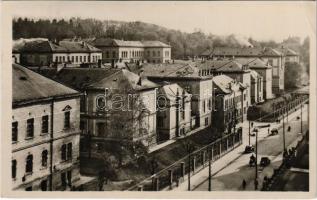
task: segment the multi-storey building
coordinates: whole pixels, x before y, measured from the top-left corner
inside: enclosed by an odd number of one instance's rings
[[[287,62],[291,62],[289,63],[294,62],[299,63],[299,54],[295,51],[287,47],[282,46],[276,49],[283,54],[285,58],[285,63]]]
[[[191,131],[191,95],[185,91],[182,87],[175,83],[166,83],[161,87],[160,87],[158,91],[157,102],[157,130],[158,140],[162,141],[175,138],[176,137],[185,136],[187,132]]]
[[[274,96],[272,92],[272,66],[271,66],[267,63],[265,63],[262,59],[256,58],[236,58],[235,60],[243,65],[247,65],[250,69],[256,71],[261,77],[262,75],[263,83],[263,99],[272,99]]]
[[[264,48],[254,47],[215,47],[212,53],[211,58],[215,60],[225,59],[247,58],[252,59],[261,58],[265,63],[269,63],[270,66],[272,66],[272,90],[274,94],[279,95],[284,92],[284,71],[285,57],[282,53],[275,49],[268,47]]]
[[[28,191],[33,190],[69,190],[76,186],[80,179],[79,168],[79,141],[80,137],[79,122],[79,105],[80,93],[61,84],[46,78],[24,67],[13,63],[12,71],[13,94],[12,111],[12,170],[11,174],[12,178],[12,186],[13,190],[24,190]]]
[[[103,60],[105,62],[112,63],[112,64],[120,62],[140,62],[161,63],[165,63],[171,60],[171,46],[159,41],[128,41],[120,40],[105,38],[98,38],[93,41],[92,44],[102,50]]]
[[[191,128],[193,129],[199,127],[203,128],[211,126],[212,104],[212,76],[201,76],[197,68],[189,64],[184,62],[185,63],[176,63],[154,64],[144,64],[140,67],[134,68],[136,73],[142,72],[142,76],[146,76],[150,80],[157,83],[161,83],[166,81],[172,83],[176,83],[191,95]]]
[[[230,133],[234,132],[239,123],[243,122],[243,90],[246,88],[243,84],[236,81],[228,76],[224,75],[218,75],[213,77],[215,101],[213,120],[214,128],[216,128],[218,132],[223,133]]]
[[[78,66],[84,64],[93,64],[97,65],[99,61],[101,64],[102,55],[101,50],[87,43],[83,42],[79,42],[61,41],[58,43],[46,40],[36,40],[34,41],[26,42],[23,46],[19,48],[20,56],[20,64],[27,66],[50,66],[54,65],[61,64],[65,66],[70,67]]]
[[[244,66],[237,62],[233,60],[205,60],[207,61],[202,61],[196,62],[196,66],[199,70],[200,75],[202,76],[219,75],[223,74],[228,76],[238,82],[239,82],[243,83],[246,88],[243,92],[243,120],[246,119],[248,107],[250,106],[251,98],[251,83],[250,70],[248,66]]]

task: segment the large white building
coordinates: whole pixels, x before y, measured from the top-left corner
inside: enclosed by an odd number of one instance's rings
[[[77,186],[80,180],[79,167],[79,141],[80,137],[79,122],[79,105],[80,93],[63,85],[42,76],[24,67],[13,63],[12,72],[13,93],[12,112],[12,159],[11,163],[12,189],[29,191],[34,190],[69,190]]]

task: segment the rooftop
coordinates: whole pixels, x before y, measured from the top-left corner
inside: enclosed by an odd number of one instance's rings
[[[168,45],[162,42],[158,41],[128,41],[115,39],[105,38],[98,38],[93,41],[93,44],[98,47],[104,46],[109,47],[141,47],[139,48],[148,47],[170,47],[170,45]]]
[[[244,68],[243,65],[235,60],[208,60],[201,62],[196,62],[196,67],[201,70],[207,69],[207,70],[209,69],[216,72],[248,72],[249,70]]]
[[[272,56],[282,56],[282,53],[275,49],[268,47],[263,48],[257,47],[215,47],[213,50],[212,54],[216,56],[235,56],[240,57],[238,56],[249,57],[253,57]]]
[[[13,86],[12,91],[13,99],[13,103],[32,101],[39,99],[45,99],[51,97],[59,97],[69,95],[79,94],[79,92],[63,85],[59,83],[45,77],[31,70],[17,64],[13,64],[12,67],[13,72],[12,73],[12,84]]]
[[[172,101],[175,101],[177,94],[177,90],[179,95],[180,96],[185,95],[186,97],[189,96],[189,93],[188,93],[181,87],[177,84],[175,83],[171,83],[173,84],[167,84],[163,86],[159,89],[159,92],[162,94],[168,99]]]
[[[298,56],[298,53],[295,51],[287,47],[282,46],[278,48],[275,48],[282,53],[284,54],[282,55],[289,56]]]
[[[228,76],[224,75],[213,76],[213,82],[215,85],[217,89],[217,93],[231,94],[232,90],[236,90],[236,91],[240,89],[240,86],[244,86],[242,85],[244,84],[240,85],[240,83],[238,82],[234,82],[236,81]],[[234,86],[236,87],[233,87]]]
[[[243,65],[248,65],[250,69],[255,68],[261,68],[265,69],[268,68],[272,68],[272,66],[268,64],[269,63],[263,61],[262,59],[258,58],[235,58],[234,60],[239,63]]]

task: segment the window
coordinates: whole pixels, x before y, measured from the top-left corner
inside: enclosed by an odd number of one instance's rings
[[[76,56],[75,59],[76,62],[78,62],[78,56]]]
[[[66,161],[67,159],[66,155],[67,157],[66,151],[67,151],[66,147],[67,149],[66,144],[63,144],[61,148],[61,159],[64,161]]]
[[[12,160],[12,170],[11,174],[12,172],[12,177],[13,179],[16,178],[17,163],[17,161],[16,160]]]
[[[98,135],[98,136],[102,136],[105,135],[105,123],[103,122],[99,122],[101,123],[97,123]]]
[[[42,118],[42,133],[48,133],[48,115],[44,116]]]
[[[106,51],[106,58],[109,58],[109,53],[110,52]]]
[[[85,63],[86,61],[86,56],[83,57],[84,61]]]
[[[72,159],[72,143],[68,143],[67,145],[65,144],[62,145],[61,150],[61,157],[62,161],[66,161]]]
[[[157,51],[157,55],[160,56],[160,51]]]
[[[42,158],[42,167],[47,167],[48,153],[48,152],[49,151],[46,150],[42,151],[42,156],[41,154]]]
[[[209,125],[208,124],[208,117],[206,117],[205,120],[205,126]]]
[[[66,173],[67,177],[67,181],[69,186],[71,186],[72,180],[71,182],[72,178],[72,171],[67,171],[67,175]]]
[[[154,58],[156,55],[155,51],[152,52]]]
[[[34,119],[32,118],[33,119],[28,119],[27,122],[27,138],[32,138],[34,135]]]
[[[206,103],[204,99],[203,104],[203,112],[206,112]]]
[[[212,102],[211,101],[213,100],[209,99],[208,102],[208,109],[211,110],[212,109],[211,104],[212,106]]]
[[[12,142],[17,142],[18,140],[18,122],[13,122],[12,125]]]
[[[70,128],[70,111],[66,111],[64,114],[64,128],[66,129]]]
[[[72,56],[71,59],[72,62],[74,62],[74,56]]]
[[[164,120],[162,116],[158,116],[157,118],[158,120],[157,122],[158,124],[157,123],[158,127],[163,127],[164,125]]]
[[[80,58],[80,62],[82,62],[82,56],[80,56],[79,60]]]
[[[115,58],[117,56],[115,54],[117,53],[114,51],[112,53],[112,57]]]
[[[242,95],[244,96],[244,102],[246,99],[246,94]]]
[[[73,159],[72,158],[72,143],[68,143],[67,146],[67,160]]]
[[[32,173],[33,169],[33,155],[28,155],[26,159],[26,173]]]
[[[66,173],[64,172],[62,173],[61,174],[61,182],[63,187],[66,187],[67,185],[66,177]]]
[[[42,191],[47,191],[47,180],[42,180],[44,181],[41,181],[40,187]]]

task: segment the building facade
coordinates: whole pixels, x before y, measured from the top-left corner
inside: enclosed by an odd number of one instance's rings
[[[79,140],[80,136],[79,123],[79,104],[80,94],[76,91],[44,77],[21,66],[13,64],[13,85],[12,138],[12,186],[13,190],[24,190],[28,191],[35,190],[40,190],[44,191],[49,190],[70,190],[77,187],[80,180],[79,167]]]
[[[101,64],[102,54],[100,50],[87,43],[83,42],[77,42],[61,41],[58,43],[46,40],[41,40],[39,41],[33,41],[25,43],[26,44],[19,48],[20,55],[20,63],[26,66],[48,66],[61,65],[69,67],[75,67],[86,64],[92,64],[97,65],[99,61]]]
[[[224,75],[218,75],[213,77],[214,86],[215,104],[214,108],[213,121],[214,127],[218,132],[226,134],[230,133],[235,132],[235,130],[244,119],[243,115],[243,95],[244,85],[236,81],[228,76]]]
[[[158,140],[161,141],[172,139],[176,137],[185,136],[187,132],[191,131],[191,95],[188,93],[181,87],[177,84],[167,84],[160,87],[158,91],[157,102],[157,130]]]
[[[103,62],[111,63],[116,64],[114,63],[129,62],[137,62],[164,63],[171,61],[171,46],[163,43],[159,41],[128,41],[120,40],[105,38],[100,38],[93,41],[92,44],[102,50]]]
[[[258,103],[263,102],[263,81],[262,76],[261,76],[255,71],[253,70],[252,69],[250,74],[251,76],[251,104],[253,105]]]

